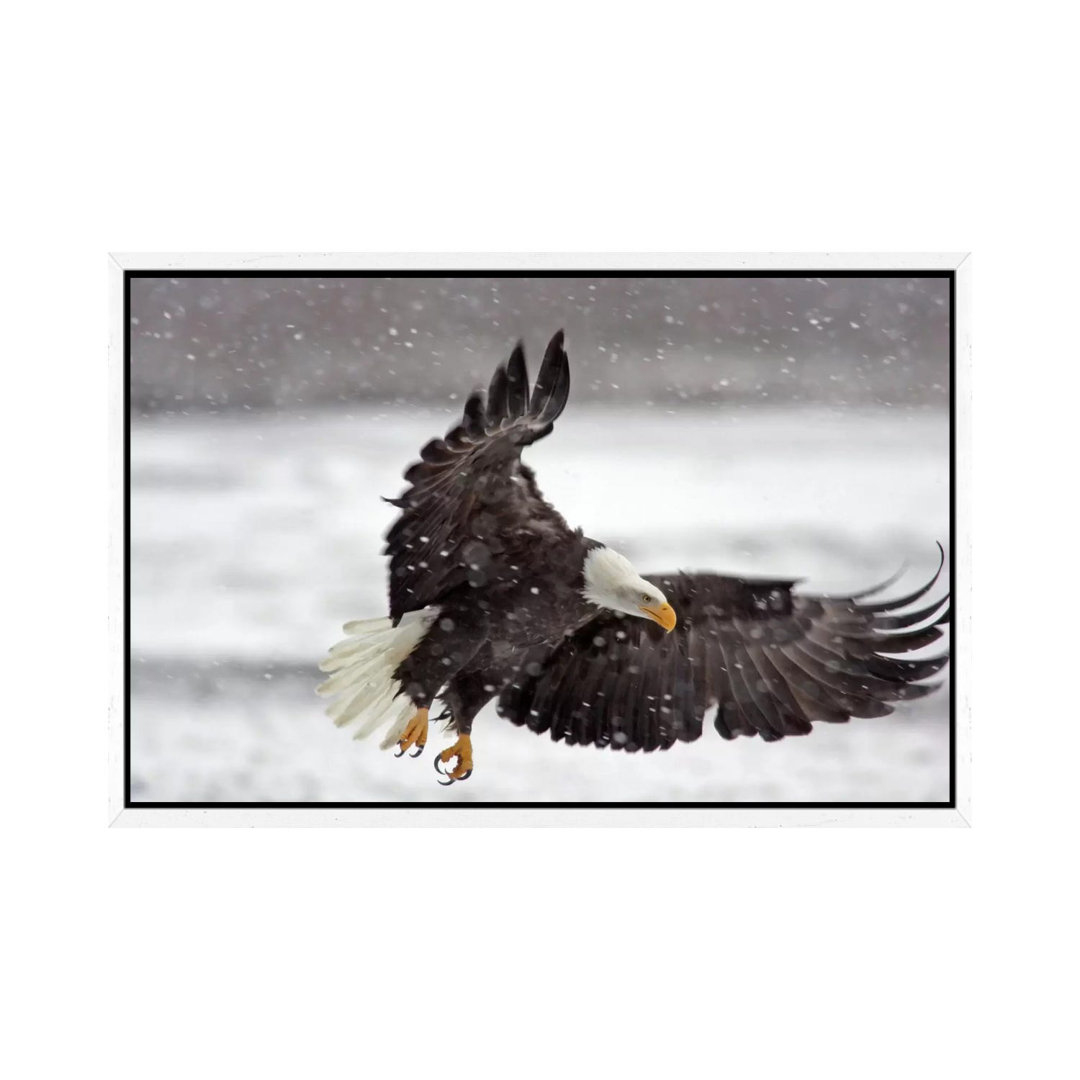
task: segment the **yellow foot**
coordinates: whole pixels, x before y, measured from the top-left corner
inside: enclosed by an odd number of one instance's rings
[[[473,764],[470,735],[463,733],[453,745],[436,756],[434,764],[436,770],[449,778],[445,781],[439,781],[444,787],[458,780],[465,780],[470,776],[473,770]],[[459,758],[459,763],[453,770],[443,773],[439,763],[445,764],[455,757]]]
[[[398,742],[399,751],[395,756],[400,757],[415,744],[417,751],[409,756],[418,757],[423,752],[428,736],[428,718],[429,710],[425,708],[420,708],[409,722],[401,738]]]

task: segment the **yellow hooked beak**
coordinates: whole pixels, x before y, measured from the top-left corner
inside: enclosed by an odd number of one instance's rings
[[[676,625],[677,621],[676,613],[669,603],[665,603],[657,607],[640,606],[640,609],[643,613],[661,625],[667,632],[671,632]]]

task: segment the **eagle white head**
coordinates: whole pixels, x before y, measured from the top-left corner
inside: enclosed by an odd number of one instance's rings
[[[586,600],[599,606],[633,616],[652,619],[669,632],[676,626],[676,614],[664,595],[656,586],[642,578],[626,558],[610,548],[600,546],[589,550],[584,563],[584,585],[583,594]]]

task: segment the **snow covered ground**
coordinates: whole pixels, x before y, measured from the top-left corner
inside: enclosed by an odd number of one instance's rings
[[[767,745],[754,738],[725,743],[708,724],[702,740],[648,756],[563,746],[513,726],[485,709],[474,726],[475,773],[468,783],[438,787],[431,754],[452,739],[435,730],[424,757],[400,760],[342,735],[322,713],[316,666],[346,620],[385,613],[385,572],[380,540],[395,511],[377,497],[400,492],[402,471],[427,439],[444,431],[458,411],[373,406],[338,412],[197,415],[135,420],[132,429],[132,797],[136,800],[201,801],[608,801],[931,801],[948,797],[948,687],[885,718],[820,727],[810,736]],[[621,550],[644,571],[693,569],[805,578],[807,591],[855,589],[884,578],[905,561],[912,570],[890,593],[894,595],[927,578],[936,564],[935,540],[948,541],[948,417],[941,411],[910,409],[575,407],[573,399],[553,435],[525,452],[545,494],[573,525]]]

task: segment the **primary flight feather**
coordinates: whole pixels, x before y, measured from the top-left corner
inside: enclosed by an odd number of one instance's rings
[[[937,641],[950,617],[946,596],[916,611],[902,611],[929,593],[941,572],[912,594],[888,602],[864,602],[891,582],[849,597],[817,597],[793,593],[794,580],[750,580],[703,573],[639,574],[625,557],[571,527],[543,498],[520,451],[549,433],[569,398],[570,370],[561,330],[549,343],[535,385],[530,388],[522,344],[496,370],[486,395],[478,390],[467,399],[461,423],[421,448],[420,459],[405,472],[408,489],[392,502],[402,512],[387,534],[389,617],[345,624],[348,635],[319,666],[331,676],[318,691],[336,699],[327,711],[337,724],[360,738],[385,727],[382,745],[418,756],[426,745],[431,704],[439,697],[458,740],[434,759],[450,784],[473,773],[472,726],[476,714],[493,698],[500,717],[565,742],[651,752],[700,737],[707,709],[716,706],[713,725],[724,739],[756,735],[768,741],[811,732],[813,723],[889,715],[896,703],[924,696],[936,687],[923,681],[942,669],[948,658],[902,659],[903,655]]]

